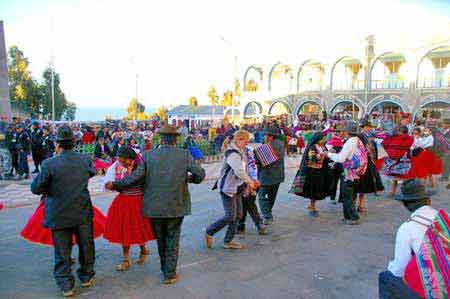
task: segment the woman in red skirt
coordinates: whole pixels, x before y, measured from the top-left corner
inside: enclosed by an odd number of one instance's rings
[[[147,241],[154,240],[154,235],[149,218],[142,217],[141,208],[143,195],[142,192],[142,184],[138,184],[119,193],[114,199],[108,211],[104,235],[105,239],[112,243],[116,243],[122,245],[123,251],[123,261],[116,266],[116,271],[124,271],[129,269],[130,265],[129,253],[131,245],[139,245],[140,249],[140,254],[136,263],[140,265],[144,263],[147,259],[149,252],[145,244]],[[105,176],[105,182],[119,180],[128,175],[138,166],[135,162],[136,156],[134,149],[121,147],[118,154],[118,160],[108,170]]]
[[[434,144],[434,138],[430,129],[425,127],[423,131],[423,136],[420,141],[420,146],[422,149],[418,157],[426,172],[429,184],[429,187],[433,188],[435,187],[435,183],[433,175],[438,175],[442,173],[442,162],[431,150]]]
[[[43,197],[35,211],[26,224],[20,233],[20,236],[27,241],[31,243],[43,245],[48,246],[53,246],[53,242],[51,230],[46,228],[42,225],[44,221],[44,202],[45,198]],[[102,235],[104,231],[105,226],[106,218],[100,210],[93,206],[93,227],[94,239]],[[74,237],[73,244],[76,244]]]

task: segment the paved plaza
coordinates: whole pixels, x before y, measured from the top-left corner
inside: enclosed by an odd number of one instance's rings
[[[212,180],[192,187],[193,214],[185,219],[182,232],[181,251],[179,262],[180,282],[173,286],[163,286],[160,281],[159,260],[155,242],[150,243],[151,256],[145,266],[132,266],[127,273],[116,272],[114,268],[121,258],[120,246],[113,245],[100,238],[96,242],[96,278],[94,287],[87,290],[77,287],[76,292],[79,298],[339,298],[377,298],[377,276],[386,266],[393,253],[395,231],[401,222],[407,219],[408,214],[401,204],[383,196],[370,197],[367,204],[368,212],[360,226],[347,226],[340,223],[342,215],[341,207],[326,200],[317,204],[321,216],[312,219],[307,212],[307,201],[287,193],[295,172],[295,168],[288,168],[286,183],[282,184],[275,210],[275,224],[269,228],[267,236],[258,236],[252,224],[248,223],[248,233],[243,241],[249,247],[242,251],[227,251],[221,248],[223,233],[217,235],[213,250],[206,249],[203,243],[204,227],[223,213],[218,194],[210,191]],[[9,208],[0,213],[0,298],[59,298],[60,294],[52,278],[53,248],[30,244],[18,237],[19,232],[35,208],[35,204],[21,207]],[[439,185],[437,196],[433,200],[433,206],[450,210],[450,192]],[[94,204],[106,213],[113,197],[111,193],[99,193],[93,197]],[[136,260],[138,252],[136,248],[131,255]]]

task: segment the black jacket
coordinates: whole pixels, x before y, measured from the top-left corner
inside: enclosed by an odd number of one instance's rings
[[[47,136],[43,136],[42,145],[42,153],[43,159],[49,158],[52,157],[55,150],[55,145],[50,135]]]
[[[102,159],[103,159],[105,154],[106,155],[109,157],[111,156],[111,152],[108,145],[105,142],[104,147],[104,151],[103,153],[100,144],[96,144],[95,148],[94,153],[95,158]]]
[[[31,140],[30,135],[27,131],[23,130],[18,136],[18,142],[17,146],[18,150],[21,150],[27,153],[29,153],[31,148]]]
[[[41,167],[41,171],[31,184],[31,193],[45,196],[44,223],[45,227],[52,229],[66,228],[88,223],[92,220],[93,214],[92,209],[92,205],[88,188],[88,180],[96,174],[89,156],[71,151],[63,151],[62,153],[52,158],[44,160]]]
[[[42,149],[43,135],[43,134],[42,130],[37,128],[38,129],[31,130],[31,149],[34,151],[38,151]]]

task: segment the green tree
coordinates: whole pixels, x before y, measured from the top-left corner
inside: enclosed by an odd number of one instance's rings
[[[29,62],[22,51],[16,46],[10,46],[8,53],[8,73],[10,92],[10,97],[12,104],[19,108],[21,110],[35,114],[40,114],[42,104],[41,102],[42,96],[40,87],[38,82],[32,78],[31,73],[28,68],[29,66]]]
[[[75,103],[71,102],[67,102],[66,107],[66,109],[64,115],[64,119],[67,121],[71,121],[75,120],[76,112],[77,108]]]
[[[43,75],[44,82],[41,86],[42,98],[42,116],[47,119],[52,119],[52,91],[51,76],[52,70],[50,66],[44,70]],[[60,77],[58,73],[54,72],[54,90],[55,120],[61,120],[67,107],[68,102],[65,96],[60,87]]]

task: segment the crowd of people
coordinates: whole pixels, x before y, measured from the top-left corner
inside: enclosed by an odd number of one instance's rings
[[[73,263],[71,252],[72,245],[78,243],[80,268],[77,273],[83,287],[91,287],[94,274],[95,247],[93,239],[102,236],[110,242],[122,246],[123,260],[115,266],[117,271],[127,271],[131,265],[129,254],[131,246],[140,246],[140,254],[136,264],[144,264],[149,253],[145,243],[156,239],[165,284],[174,284],[179,278],[176,269],[183,218],[190,214],[191,207],[188,183],[200,184],[206,175],[194,149],[202,130],[194,131],[162,124],[126,129],[122,127],[106,126],[95,132],[90,128],[62,125],[55,129],[32,122],[28,128],[25,124],[16,123],[8,131],[7,142],[16,174],[25,177],[29,175],[26,157],[31,151],[37,175],[31,185],[32,192],[42,196],[41,203],[22,231],[20,236],[32,242],[55,246],[55,280],[65,296],[74,296],[74,278],[70,270]],[[436,187],[435,176],[439,175],[447,189],[450,170],[450,120],[444,120],[439,128],[415,127],[411,136],[407,127],[399,126],[394,129],[375,128],[366,118],[357,123],[348,119],[338,125],[324,121],[313,130],[298,123],[291,126],[284,126],[274,122],[238,127],[229,125],[207,132],[205,138],[223,153],[223,162],[214,187],[219,193],[223,204],[224,216],[206,227],[204,237],[205,246],[212,249],[215,234],[226,227],[223,245],[224,249],[242,249],[246,247],[235,239],[236,234],[245,234],[247,213],[251,217],[260,236],[266,234],[266,228],[276,221],[273,211],[280,185],[285,179],[284,159],[286,155],[297,153],[302,154],[299,168],[289,192],[309,201],[308,209],[311,217],[319,217],[318,202],[328,197],[334,203],[343,203],[343,224],[356,225],[361,223],[360,213],[366,213],[365,195],[378,193],[384,190],[383,176],[393,183],[389,195],[404,202],[405,206],[416,215],[431,204],[429,195],[423,189]],[[380,274],[380,298],[402,298],[410,290],[402,280],[406,267],[406,250],[417,252],[426,229],[422,227],[423,234],[414,237],[414,247],[408,238],[397,236],[394,262],[389,265],[389,272]],[[111,204],[106,216],[92,205],[87,187],[89,178],[103,171],[105,189],[119,192]],[[93,159],[76,151],[86,144],[94,144]],[[186,137],[182,147],[176,145],[180,134]],[[397,181],[403,181],[401,193],[397,194]],[[432,221],[437,212],[426,216]],[[155,135],[159,136],[158,144],[153,144]]]

